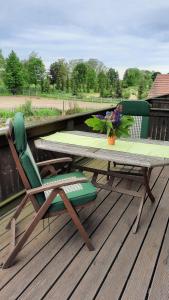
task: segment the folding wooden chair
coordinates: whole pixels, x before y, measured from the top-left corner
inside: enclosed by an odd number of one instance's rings
[[[63,162],[70,162],[71,158],[52,159],[51,161],[41,162],[36,164],[28,144],[27,141],[26,132],[24,124],[24,118],[22,113],[16,113],[13,125],[10,119],[7,125],[7,137],[11,151],[13,157],[18,171],[26,191],[26,194],[16,210],[10,221],[5,228],[12,230],[12,249],[4,262],[1,266],[3,268],[9,268],[13,263],[15,258],[20,251],[40,220],[46,218],[62,213],[67,212],[71,217],[73,222],[79,231],[89,250],[94,250],[94,248],[88,236],[88,235],[80,221],[75,208],[79,207],[83,207],[95,200],[97,195],[96,189],[81,172],[70,172],[66,174],[52,176],[44,179],[42,179],[38,168],[40,166],[45,166],[47,172],[49,165],[49,171],[54,172],[50,165],[51,164]],[[16,220],[24,207],[30,200],[36,212],[34,217],[22,236],[19,241],[16,242],[16,236],[15,232],[16,226]]]

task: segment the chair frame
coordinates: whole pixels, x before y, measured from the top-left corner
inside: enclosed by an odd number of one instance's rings
[[[6,134],[10,149],[16,165],[16,167],[20,176],[25,189],[26,194],[17,208],[15,212],[10,220],[6,226],[6,229],[11,229],[11,238],[12,250],[8,255],[5,261],[0,266],[4,269],[10,267],[13,263],[16,257],[31,234],[41,219],[48,218],[60,214],[67,212],[70,216],[73,222],[77,228],[80,234],[86,245],[91,252],[94,248],[88,235],[81,222],[75,209],[69,200],[67,196],[62,187],[78,183],[83,183],[89,181],[85,178],[63,180],[58,183],[54,182],[49,183],[36,188],[31,187],[23,168],[21,164],[13,141],[12,134],[13,128],[12,121],[8,119],[6,126]],[[18,242],[16,242],[16,220],[20,214],[22,210],[28,202],[31,202],[35,210],[35,215],[33,219]],[[39,166],[45,167],[45,172],[48,171],[56,174],[51,164],[61,163],[66,162],[71,162],[72,160],[69,156],[64,158],[54,159],[41,162],[36,164]],[[49,208],[52,202],[57,195],[59,194],[65,205],[65,209],[57,212],[48,212],[48,208]],[[53,189],[52,191],[41,207],[38,203],[35,197],[38,193]],[[76,206],[76,208],[80,208],[88,206],[92,201],[83,205]]]

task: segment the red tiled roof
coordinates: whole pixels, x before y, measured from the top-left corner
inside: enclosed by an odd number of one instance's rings
[[[158,74],[150,90],[148,95],[148,99],[154,98],[160,96],[166,95],[169,94],[169,74]]]

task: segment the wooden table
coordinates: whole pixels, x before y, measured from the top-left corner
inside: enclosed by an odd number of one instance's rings
[[[154,167],[160,166],[169,165],[169,157],[159,157],[147,155],[135,154],[122,151],[118,151],[112,150],[93,148],[92,147],[75,145],[69,143],[55,142],[40,139],[35,141],[36,148],[46,150],[72,155],[103,160],[116,164],[120,164],[132,166],[140,168],[141,172],[132,172],[126,173],[123,169],[120,171],[112,170],[103,170],[86,167],[82,167],[78,166],[78,168],[89,171],[93,173],[92,183],[96,186],[113,191],[123,193],[141,198],[141,200],[135,224],[134,229],[134,233],[136,232],[138,227],[145,199],[146,192],[153,203],[155,200],[150,188],[149,183],[151,172]],[[136,192],[130,189],[122,189],[118,188],[113,185],[114,179],[115,177],[126,178],[130,180],[137,180],[143,184],[144,188],[142,193]],[[164,145],[169,147],[169,142],[155,141],[157,140],[141,139],[137,140],[127,139],[127,141],[138,142],[143,144]],[[66,133],[76,134],[78,140],[78,136],[97,137],[97,138],[106,139],[105,135],[85,132],[79,131],[70,131]],[[97,178],[99,174],[107,175],[108,180],[107,184],[103,185],[97,183]]]

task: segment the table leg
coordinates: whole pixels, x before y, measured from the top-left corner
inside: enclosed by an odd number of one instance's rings
[[[150,177],[152,170],[152,168],[142,168],[144,180],[144,183],[146,191],[151,201],[154,202],[155,200],[155,199],[151,191],[149,184]]]
[[[144,187],[144,189],[143,196],[142,196],[140,205],[138,211],[137,217],[135,223],[134,222],[133,232],[134,234],[137,233],[137,232],[139,225],[141,217],[142,211],[143,211],[143,207],[145,200],[146,191]]]

